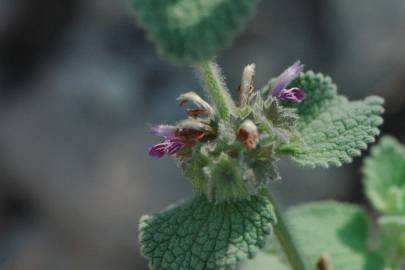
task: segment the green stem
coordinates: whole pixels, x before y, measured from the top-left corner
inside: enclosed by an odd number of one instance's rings
[[[234,109],[235,105],[226,87],[217,65],[213,62],[207,61],[208,62],[203,62],[197,65],[196,67],[199,72],[204,85],[205,89],[210,97],[217,111],[220,118],[224,120],[228,120]]]
[[[282,215],[276,202],[269,192],[268,195],[273,205],[277,219],[277,224],[274,225],[274,231],[282,249],[285,254],[287,259],[293,270],[305,270],[306,268],[305,264],[299,251],[293,240],[291,235],[287,227]]]

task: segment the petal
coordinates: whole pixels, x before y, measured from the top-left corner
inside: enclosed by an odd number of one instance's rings
[[[166,151],[168,144],[165,142],[161,143],[160,143],[153,146],[149,149],[149,155],[152,157],[159,159],[163,157],[166,152]]]
[[[166,138],[170,138],[175,137],[175,134],[177,129],[175,126],[169,125],[160,125],[156,126],[152,126],[151,129],[151,133],[154,135]]]
[[[278,98],[281,100],[286,101],[297,103],[302,102],[305,97],[305,93],[302,89],[298,88],[294,87],[296,88],[286,89],[284,89],[281,91],[277,97]]]
[[[278,96],[282,90],[286,88],[291,82],[293,80],[303,71],[304,67],[305,66],[300,63],[300,61],[298,61],[288,68],[280,75],[278,77],[273,84],[271,91],[272,96]]]
[[[167,148],[167,154],[169,155],[173,155],[175,154],[185,146],[182,144],[172,144],[171,146]]]
[[[214,113],[214,111],[210,104],[204,100],[198,95],[194,92],[188,92],[186,93],[181,95],[176,99],[179,101],[180,105],[182,105],[187,102],[191,102],[195,104],[198,108],[204,109],[207,111],[208,115],[213,115]]]
[[[181,140],[177,138],[175,138],[168,141],[168,145],[166,149],[166,153],[169,155],[173,155],[183,148],[185,145],[185,143]]]

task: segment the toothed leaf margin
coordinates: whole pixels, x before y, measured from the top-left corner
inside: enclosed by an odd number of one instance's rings
[[[238,262],[253,257],[260,248],[264,246],[266,237],[272,233],[272,224],[276,221],[272,205],[265,196],[254,196],[247,200],[231,203],[226,202],[218,204],[211,203],[203,196],[198,196],[188,201],[182,203],[163,212],[155,215],[142,217],[140,224],[140,240],[142,254],[149,259],[151,268],[155,270],[176,270],[201,269],[221,270],[234,269]]]
[[[337,95],[336,86],[329,77],[309,72],[300,74],[297,79],[293,81],[289,87],[298,87],[305,90],[306,96],[304,101],[296,106],[300,118],[297,125],[299,135],[296,140],[283,146],[291,156],[293,160],[304,166],[313,167],[320,167],[339,166],[352,161],[353,157],[361,155],[361,151],[366,149],[368,143],[374,142],[375,138],[379,133],[378,127],[383,123],[381,115],[384,111],[383,106],[384,102],[382,98],[375,96],[371,96],[362,101],[350,101],[344,96]]]

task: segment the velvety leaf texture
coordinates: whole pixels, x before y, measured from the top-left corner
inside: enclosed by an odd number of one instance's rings
[[[258,0],[132,0],[134,6],[137,14],[138,20],[147,30],[149,34],[149,38],[156,44],[160,53],[178,62],[187,63],[195,63],[205,60],[209,60],[217,54],[219,50],[228,45],[238,31],[242,30],[250,14],[252,14]]]
[[[333,269],[344,270],[383,270],[383,262],[377,254],[370,252],[367,246],[368,236],[368,219],[366,213],[361,209],[353,205],[334,202],[319,202],[317,203],[309,203],[294,207],[287,211],[287,219],[293,235],[297,242],[309,265],[314,269],[317,261],[322,253],[327,252],[332,258]]]
[[[376,209],[385,214],[398,214],[405,215],[405,146],[401,145],[397,140],[391,137],[385,136],[378,145],[373,147],[371,152],[371,156],[367,158],[363,169],[365,190],[368,198]]]
[[[239,261],[253,257],[259,248],[264,245],[266,236],[271,233],[272,225],[275,221],[272,205],[265,197],[254,196],[248,201],[215,204],[210,202],[203,196],[198,196],[191,200],[158,214],[150,216],[144,216],[141,221],[140,228],[140,241],[143,255],[149,258],[151,268],[155,270],[224,269],[234,269]]]
[[[367,144],[373,142],[375,136],[379,134],[378,126],[382,124],[383,121],[380,115],[383,113],[383,99],[375,96],[371,96],[362,101],[356,101],[350,102],[345,97],[337,95],[336,85],[332,83],[331,79],[320,74],[316,74],[310,71],[299,76],[290,86],[304,89],[306,94],[304,101],[297,106],[298,112],[300,119],[297,126],[300,135],[299,138],[288,147],[294,149],[291,156],[293,160],[304,166],[315,167],[319,166],[323,167],[338,166],[352,161],[352,157],[361,155],[361,150],[367,149]]]

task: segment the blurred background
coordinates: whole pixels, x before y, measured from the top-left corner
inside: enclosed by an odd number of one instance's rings
[[[147,148],[160,140],[148,134],[148,125],[173,122],[184,117],[184,111],[177,106],[175,99],[180,93],[193,90],[203,95],[195,75],[189,67],[176,66],[158,57],[142,30],[137,27],[129,3],[125,0],[0,0],[0,269],[15,270],[140,270],[147,269],[147,263],[139,254],[137,243],[137,224],[141,215],[158,211],[191,194],[190,185],[180,173],[172,159],[153,160],[147,156]],[[223,68],[230,88],[236,92],[243,66],[254,61],[257,66],[256,86],[261,87],[270,77],[278,74],[297,59],[305,63],[308,68],[330,74],[339,85],[341,93],[355,99],[378,93],[386,99],[385,123],[381,129],[405,142],[405,0],[306,0],[268,0],[261,2],[257,16],[250,21],[246,31],[237,37],[232,47],[222,51],[217,60]],[[304,201],[333,198],[367,205],[361,190],[361,158],[356,158],[354,163],[338,169],[302,169],[285,161],[280,164],[283,180],[270,185],[285,207]]]

